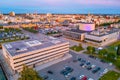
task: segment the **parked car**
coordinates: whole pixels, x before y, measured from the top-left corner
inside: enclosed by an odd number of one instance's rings
[[[96,57],[92,55],[89,55],[90,58],[96,59]]]
[[[95,74],[96,73],[102,68],[98,67],[96,68],[91,72]]]
[[[91,78],[90,78],[87,80],[95,80]]]
[[[83,75],[82,75],[78,78],[81,80],[87,80],[87,76]]]
[[[44,75],[43,78],[45,80],[49,78],[47,75]]]
[[[50,71],[46,71],[48,72],[46,73],[53,74],[53,72],[49,70]]]
[[[88,65],[87,70],[91,70],[92,68],[93,67],[89,66]]]
[[[71,80],[76,80],[76,77],[72,77],[72,78],[69,79]]]

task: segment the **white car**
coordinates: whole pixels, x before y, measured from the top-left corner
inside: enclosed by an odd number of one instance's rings
[[[108,72],[109,71],[106,67],[100,74],[100,76],[102,76]]]
[[[106,69],[104,69],[103,74],[105,74],[109,71],[106,67]]]
[[[93,68],[97,66],[95,65],[90,66]]]
[[[82,75],[78,78],[81,79],[86,75]]]
[[[90,78],[87,80],[95,80],[91,78]]]

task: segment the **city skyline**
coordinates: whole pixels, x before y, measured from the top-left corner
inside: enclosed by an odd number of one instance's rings
[[[8,13],[12,11],[15,11],[15,13],[31,13],[35,12],[40,13],[52,13],[67,14],[85,14],[89,13],[96,14],[120,14],[120,7],[119,3],[120,1],[118,0],[94,0],[96,1],[88,0],[84,1],[78,0],[75,1],[71,0],[46,0],[42,1],[38,0],[29,0],[23,1],[25,0],[21,0],[15,1],[17,0],[9,1],[5,0],[0,2],[1,7],[0,8],[0,12],[4,13]],[[29,4],[26,4],[27,3]]]

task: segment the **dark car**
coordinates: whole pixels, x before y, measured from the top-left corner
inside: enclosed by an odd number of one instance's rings
[[[87,62],[85,60],[81,60],[82,64],[83,63]]]
[[[73,62],[77,62],[77,60],[73,60]]]
[[[46,74],[44,77],[43,75],[43,79],[45,80],[49,78]]]
[[[66,68],[60,72],[61,74],[65,76],[72,72],[74,70],[72,68],[67,66],[68,67],[64,67]]]
[[[87,61],[86,65],[90,65],[92,63],[88,62]]]
[[[90,66],[86,68],[88,69],[86,70],[91,70],[93,68]]]
[[[106,63],[106,61],[104,60],[99,60],[101,61],[99,62]]]
[[[80,66],[83,66],[84,64],[85,63],[81,63]]]
[[[96,73],[102,68],[98,67],[92,71],[92,73]]]
[[[83,59],[79,58],[78,57],[78,61],[81,61]]]
[[[69,72],[72,72],[74,70],[72,68],[68,67],[66,67],[65,70]]]
[[[69,80],[76,80],[76,77],[73,77]]]
[[[46,71],[48,72],[46,73],[53,74],[53,72],[51,71]]]
[[[89,55],[90,58],[96,59],[96,57],[92,55]]]

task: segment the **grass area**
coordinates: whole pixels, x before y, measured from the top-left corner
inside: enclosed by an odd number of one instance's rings
[[[120,77],[120,73],[118,73],[114,71],[109,71],[109,72],[102,76],[99,80],[118,80]]]
[[[111,53],[116,53],[117,52],[116,49],[117,47],[120,43],[120,41],[118,41],[110,45],[109,46],[107,49],[108,53],[113,52]]]
[[[117,49],[117,47],[120,43],[120,41],[118,41],[112,44],[107,48],[107,52],[110,53],[116,54],[117,52],[116,47]],[[116,68],[120,70],[120,56],[118,56],[116,60],[110,60],[115,66],[116,64]]]
[[[110,26],[111,24],[115,24],[120,23],[120,19],[119,21],[115,22],[104,23],[99,25],[100,26]]]
[[[73,51],[80,52],[78,51],[84,50],[82,46],[75,46],[77,45],[70,47],[70,49],[75,50]]]
[[[101,53],[95,54],[97,53],[91,54],[87,51],[84,53],[92,55],[106,61],[107,62],[112,62],[116,67],[116,69],[120,70],[120,56],[117,56],[117,52],[116,48],[120,43],[120,41],[118,41],[112,44],[108,47],[103,50],[106,50],[106,52],[103,51],[101,55]],[[96,52],[98,52],[97,50]]]
[[[34,33],[38,33],[38,31],[33,28],[32,28],[26,27],[28,28],[23,28],[24,30]]]
[[[0,42],[0,49],[2,49],[2,45],[3,43],[12,42],[16,41],[29,39],[29,37],[25,37],[23,38],[16,39],[10,40],[8,40]]]
[[[61,32],[56,32],[52,31],[54,32],[47,32],[46,35],[48,35],[59,34]]]

